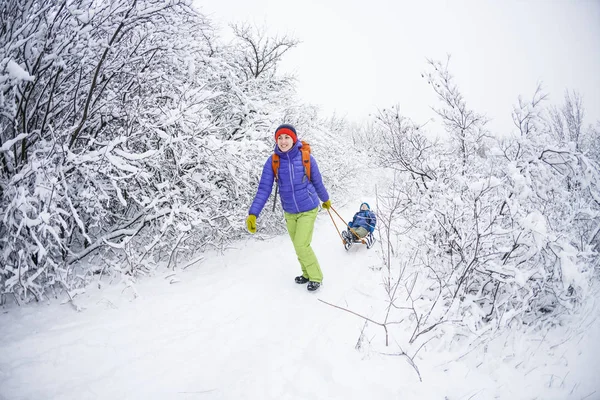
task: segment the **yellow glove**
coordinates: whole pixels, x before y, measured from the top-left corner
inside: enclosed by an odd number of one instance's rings
[[[246,225],[249,232],[253,234],[256,233],[256,216],[251,214],[247,217],[246,221]]]
[[[322,204],[322,207],[325,209],[330,209],[331,205],[331,200],[328,200]]]

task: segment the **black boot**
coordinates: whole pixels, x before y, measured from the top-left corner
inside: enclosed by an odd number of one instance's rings
[[[351,241],[351,237],[349,236],[349,232],[347,231],[342,231],[342,236],[345,242],[349,242]]]
[[[353,242],[351,238],[351,233],[347,231],[343,231],[342,234],[342,235],[344,242],[344,246],[346,250],[350,250],[348,249],[352,246]]]
[[[307,290],[310,291],[316,291],[321,285],[321,283],[312,281],[310,281],[307,286]]]
[[[295,282],[298,284],[304,284],[308,282],[310,280],[301,275],[302,276],[299,276],[295,277]]]

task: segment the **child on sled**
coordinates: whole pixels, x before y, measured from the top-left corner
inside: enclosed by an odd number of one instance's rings
[[[364,202],[360,205],[359,211],[354,215],[353,220],[348,223],[348,230],[343,232],[342,233],[346,250],[355,242],[362,242],[367,244],[367,248],[370,248],[374,242],[374,238],[372,234],[375,228],[376,222],[376,217],[375,213],[371,211],[368,203]]]

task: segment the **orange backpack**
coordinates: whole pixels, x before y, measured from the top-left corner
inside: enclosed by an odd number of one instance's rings
[[[301,141],[302,145],[300,150],[302,155],[302,160],[305,171],[305,175],[307,176],[309,180],[311,179],[310,158],[311,149],[309,144],[305,141]],[[278,178],[278,171],[280,164],[279,155],[274,153],[272,156],[272,167],[274,174],[276,182]]]

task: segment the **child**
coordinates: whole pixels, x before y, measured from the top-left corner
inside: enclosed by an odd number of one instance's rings
[[[279,185],[280,197],[288,232],[293,243],[302,271],[302,275],[296,277],[294,281],[300,285],[308,282],[307,289],[314,292],[320,287],[323,277],[318,261],[311,247],[314,224],[318,212],[319,200],[323,201],[322,208],[329,209],[331,205],[328,193],[323,184],[316,160],[310,155],[310,180],[306,176],[301,153],[302,144],[297,138],[296,129],[291,125],[285,124],[278,127],[275,132],[276,145],[274,151],[279,157],[279,168],[275,177],[272,161],[273,156],[269,157],[264,165],[257,192],[246,220],[247,230],[254,235],[256,231],[256,219],[262,210],[270,195],[274,180]]]
[[[374,231],[376,223],[376,215],[371,211],[368,203],[363,202],[360,207],[359,211],[354,216],[352,221],[348,223],[349,229],[346,231],[342,232],[345,242],[349,245],[354,241],[364,238]]]

